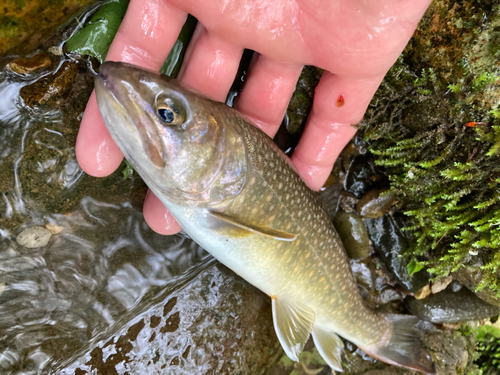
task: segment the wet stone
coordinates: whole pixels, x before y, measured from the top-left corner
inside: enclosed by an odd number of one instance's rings
[[[21,88],[20,93],[21,96],[27,106],[31,107],[48,102],[49,100],[62,95],[69,87],[69,86],[74,79],[76,75],[78,68],[77,64],[67,61],[65,61],[54,75],[49,75],[40,80],[39,80],[32,84]]]
[[[425,271],[421,271],[409,276],[407,269],[408,260],[402,256],[408,248],[408,243],[400,228],[404,226],[399,216],[387,214],[379,218],[365,220],[365,225],[374,250],[388,270],[396,279],[401,286],[410,292],[416,292],[421,288],[428,284],[428,276]]]
[[[344,190],[343,189],[340,193],[339,200],[339,206],[346,212],[352,212],[357,204],[359,200],[355,195],[351,193]]]
[[[481,270],[475,267],[464,267],[453,273],[453,277],[461,284],[468,288],[470,290],[475,292],[477,296],[483,300],[488,303],[496,306],[500,306],[500,299],[496,296],[497,292],[492,289],[487,285],[479,291],[476,290],[482,280],[482,274]]]
[[[34,226],[24,230],[17,236],[16,240],[19,244],[28,248],[34,248],[43,247],[47,245],[52,235],[52,233],[47,229],[43,227]]]
[[[446,289],[450,284],[453,280],[453,278],[450,274],[450,276],[432,282],[431,289],[432,293],[435,294],[440,292]]]
[[[6,67],[12,71],[19,74],[28,74],[36,71],[43,68],[50,66],[52,63],[50,56],[44,52],[40,52],[30,57],[26,58],[22,58],[9,62]]]
[[[366,155],[358,155],[351,159],[344,183],[344,189],[352,193],[358,198],[360,198],[371,189],[376,187],[387,180],[386,178],[381,172],[378,167],[376,167],[373,161],[369,160]]]
[[[397,201],[395,195],[382,195],[380,194],[387,190],[379,189],[374,189],[367,192],[359,201],[356,206],[356,211],[361,217],[366,218],[377,218],[382,216],[387,213],[388,209]]]
[[[500,307],[491,305],[478,298],[474,293],[465,288],[463,288],[457,292],[453,292],[450,287],[439,293],[430,295],[424,299],[418,300],[410,297],[406,299],[407,306],[410,312],[421,319],[434,323],[456,323],[484,319],[500,314]]]
[[[369,256],[370,251],[368,234],[361,218],[354,212],[346,212],[340,208],[333,219],[333,223],[344,245],[344,247],[348,255],[352,259],[363,259]]]

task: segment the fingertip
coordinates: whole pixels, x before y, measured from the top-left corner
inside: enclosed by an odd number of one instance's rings
[[[83,170],[90,175],[96,177],[103,177],[109,175],[117,169],[123,159],[123,155],[109,133],[100,114],[94,92],[93,92],[90,98],[83,116],[78,135],[75,150],[78,163]]]
[[[143,212],[144,218],[149,227],[156,232],[163,235],[172,235],[178,233],[182,229],[176,220],[154,193],[153,194],[149,189],[144,204]]]
[[[295,166],[299,172],[300,176],[304,181],[311,189],[315,191],[319,191],[322,187],[329,176],[333,167],[333,163],[331,164],[321,166],[309,165],[303,162],[299,159],[294,161]]]

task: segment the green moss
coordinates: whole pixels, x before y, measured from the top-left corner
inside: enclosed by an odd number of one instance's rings
[[[460,269],[481,267],[482,273],[478,291],[488,285],[500,298],[500,283],[498,279],[500,264],[500,97],[499,71],[497,59],[491,59],[494,44],[499,40],[500,26],[499,7],[468,1],[461,3],[438,1],[432,5],[415,37],[405,52],[388,74],[376,95],[361,126],[372,153],[378,156],[377,163],[386,167],[391,184],[391,192],[400,196],[400,206],[409,219],[406,229],[412,232],[415,239],[407,254],[415,264],[425,264],[434,276],[441,277]],[[452,21],[457,19],[464,19],[458,35]],[[460,45],[466,33],[472,45]],[[478,16],[486,13],[490,16],[488,23]],[[458,40],[448,37],[457,35]]]
[[[478,328],[476,332],[477,352],[475,362],[482,371],[483,375],[496,374],[500,371],[500,329],[490,325],[483,325]]]

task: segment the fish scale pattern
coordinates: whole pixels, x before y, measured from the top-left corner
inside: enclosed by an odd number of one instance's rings
[[[242,120],[242,126],[251,167],[247,185],[237,205],[246,204],[249,214],[246,219],[254,222],[264,220],[261,224],[279,230],[290,232],[299,235],[295,241],[275,241],[273,248],[277,250],[279,255],[277,262],[281,263],[293,287],[307,305],[315,311],[318,324],[329,327],[354,342],[375,343],[390,329],[390,325],[386,319],[366,307],[360,296],[339,236],[325,212],[317,195],[307,187],[272,140],[254,126]]]

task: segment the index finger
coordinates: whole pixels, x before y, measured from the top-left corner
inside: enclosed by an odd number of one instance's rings
[[[161,0],[131,0],[124,18],[108,52],[106,60],[126,62],[146,68],[159,71],[174,43],[187,17],[187,13],[171,6]],[[123,155],[111,137],[101,116],[93,93],[90,98],[83,116],[76,144],[76,154],[79,164],[85,172],[93,176],[100,177],[109,175],[117,168],[123,159]]]

